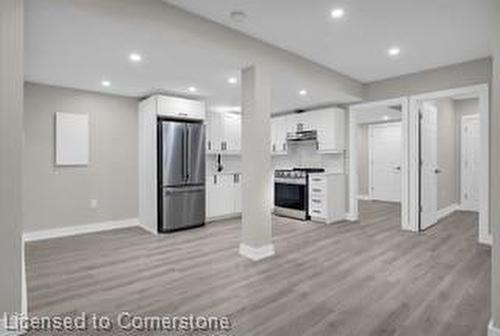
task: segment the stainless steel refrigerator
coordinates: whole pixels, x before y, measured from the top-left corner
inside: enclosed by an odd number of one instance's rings
[[[205,219],[205,129],[204,123],[178,121],[158,120],[158,178],[159,184],[158,215],[159,221],[158,226],[159,232],[165,233],[204,225]]]

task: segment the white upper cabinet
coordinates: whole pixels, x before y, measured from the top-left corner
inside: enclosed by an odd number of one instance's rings
[[[148,99],[156,99],[157,113],[158,116],[178,118],[180,119],[205,120],[205,103],[203,102],[188,99],[176,97],[172,97],[160,95],[156,95]]]
[[[310,113],[315,113],[314,117],[316,128],[318,132],[318,150],[321,152],[340,152],[345,150],[345,111],[337,108],[330,108],[328,109],[318,110]]]
[[[225,113],[209,112],[207,119],[207,151],[210,153],[217,153],[238,154],[241,150],[241,116],[233,113]]]
[[[271,118],[271,153],[275,154],[287,153],[287,143],[286,139],[287,127],[287,123],[286,117],[280,117],[276,118]]]
[[[323,153],[333,153],[345,151],[345,111],[338,108],[327,108],[325,109],[317,110],[301,113],[293,114],[272,118],[271,123],[271,152],[275,154],[286,154],[287,150],[287,142],[286,140],[288,132],[296,132],[299,124],[301,124],[304,130],[316,130],[318,134],[318,152]]]
[[[241,116],[233,113],[225,113],[224,116],[224,120],[223,124],[224,128],[223,150],[230,152],[236,152],[236,153],[241,151]]]

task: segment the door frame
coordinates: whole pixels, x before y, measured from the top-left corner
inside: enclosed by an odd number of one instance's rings
[[[360,110],[372,107],[390,106],[399,105],[402,107],[401,113],[402,115],[402,153],[401,172],[402,184],[401,207],[401,226],[402,230],[411,231],[417,231],[415,218],[411,218],[410,213],[410,209],[412,197],[410,189],[410,181],[409,177],[411,168],[409,150],[411,135],[410,129],[409,106],[409,101],[408,97],[400,97],[400,98],[377,101],[365,103],[356,104],[349,106],[349,155],[348,159],[349,175],[349,212],[347,218],[351,221],[355,221],[359,220],[358,198],[357,199],[359,182],[357,162],[358,149],[357,148],[358,127],[357,116]]]
[[[376,200],[373,195],[373,152],[372,154],[373,146],[372,142],[373,132],[373,128],[380,128],[384,127],[384,128],[395,125],[395,124],[399,124],[401,128],[401,135],[403,126],[402,121],[391,121],[387,122],[374,124],[368,124],[368,150],[369,158],[368,162],[369,168],[369,174],[368,179],[369,189],[368,191],[369,199]],[[400,155],[402,160],[403,153],[403,149],[401,145]],[[386,202],[392,202],[391,200]]]
[[[461,121],[460,126],[460,191],[460,209],[467,211],[477,211],[478,209],[471,207],[465,202],[464,197],[464,192],[463,190],[465,178],[466,180],[464,169],[463,170],[465,156],[463,143],[464,145],[464,121],[478,121],[481,126],[481,122],[479,114],[475,114],[473,115],[467,115],[461,116],[460,121]]]
[[[412,160],[415,167],[419,167],[420,149],[418,145],[420,140],[420,135],[418,131],[419,125],[419,117],[420,105],[423,101],[456,96],[465,95],[479,99],[480,141],[481,152],[480,157],[480,166],[479,197],[480,201],[479,208],[479,243],[492,245],[492,237],[489,222],[489,182],[490,178],[489,159],[489,151],[490,147],[489,138],[490,131],[489,129],[490,93],[488,84],[481,84],[415,95],[409,97],[410,132],[413,128],[410,141],[410,149],[412,153],[417,153],[417,155],[413,155]],[[420,180],[420,175],[418,169],[412,171],[410,178],[410,184],[419,190]],[[416,202],[412,205],[416,208],[411,210],[419,218],[419,198],[416,198]]]

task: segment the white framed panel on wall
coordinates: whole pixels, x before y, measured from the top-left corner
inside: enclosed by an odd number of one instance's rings
[[[57,112],[55,115],[55,162],[56,166],[85,166],[89,164],[89,134],[90,130],[89,119],[89,114],[78,114]]]

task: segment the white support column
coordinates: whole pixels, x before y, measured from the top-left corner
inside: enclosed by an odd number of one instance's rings
[[[489,328],[489,336],[500,336],[500,210],[498,206],[500,199],[500,37],[498,33],[500,30],[500,1],[495,1],[496,16],[494,33],[495,45],[493,61],[492,98],[493,104],[491,108],[490,125],[490,194],[489,221],[493,237],[492,252],[492,290],[491,294],[492,314],[492,319]]]
[[[272,200],[272,172],[270,146],[270,82],[269,73],[264,65],[250,66],[242,71],[242,77],[242,239],[239,250],[240,254],[252,260],[257,261],[274,255],[274,247],[272,243],[272,224],[271,220]]]

